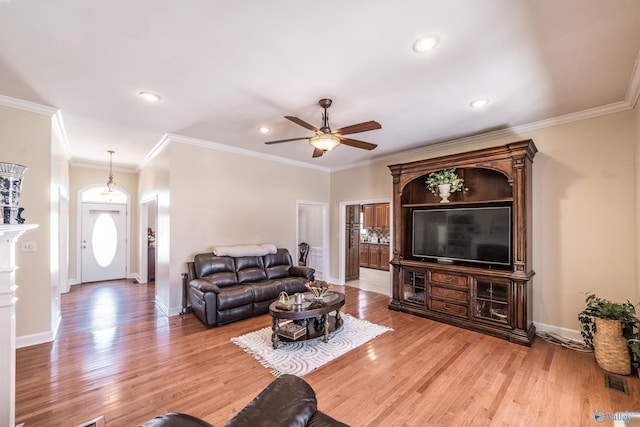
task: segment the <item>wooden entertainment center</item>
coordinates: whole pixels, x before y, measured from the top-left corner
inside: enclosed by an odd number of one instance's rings
[[[531,289],[533,275],[531,256],[531,209],[532,163],[537,150],[531,139],[501,146],[436,158],[389,166],[393,179],[393,231],[394,235],[392,267],[393,287],[390,309],[406,312],[496,336],[524,345],[530,345],[535,335],[535,327],[531,321],[532,307]],[[452,261],[414,255],[413,246],[414,231],[413,226],[414,211],[435,209],[486,208],[496,206],[509,208],[511,213],[510,230],[509,262],[500,264],[459,260]],[[425,181],[430,173],[454,167],[459,177],[463,178],[468,191],[451,193],[450,203],[443,203],[427,189]]]

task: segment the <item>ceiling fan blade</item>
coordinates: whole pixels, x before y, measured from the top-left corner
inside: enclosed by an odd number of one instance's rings
[[[378,144],[374,144],[362,141],[352,139],[344,137],[340,137],[341,141],[341,145],[342,144],[354,147],[368,150],[372,150],[376,148]]]
[[[311,137],[297,137],[299,138],[294,138],[278,140],[265,142],[267,145],[280,143],[294,141],[306,139],[308,139]]]
[[[375,121],[369,121],[362,123],[344,127],[333,131],[332,133],[340,135],[345,135],[363,132],[373,130],[380,129],[381,125]]]
[[[324,153],[324,151],[318,148],[314,148],[313,154],[312,157],[314,158],[321,157]]]
[[[307,129],[311,130],[315,132],[319,132],[319,129],[312,125],[296,117],[290,116],[285,116],[285,118]]]

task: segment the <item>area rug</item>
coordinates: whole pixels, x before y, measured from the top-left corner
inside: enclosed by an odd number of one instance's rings
[[[264,366],[270,369],[272,374],[277,377],[284,374],[290,374],[302,376],[336,358],[382,334],[393,329],[345,314],[341,314],[344,323],[341,329],[331,334],[328,344],[321,339],[316,339],[292,343],[280,344],[277,349],[273,349],[271,339],[272,331],[270,326],[232,339],[230,340],[242,348]]]

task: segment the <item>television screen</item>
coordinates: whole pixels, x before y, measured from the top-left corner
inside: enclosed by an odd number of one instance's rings
[[[463,261],[502,265],[511,265],[511,208],[507,206],[501,207],[461,208],[418,210],[413,211],[413,245],[412,250],[413,256],[435,258],[442,262]]]

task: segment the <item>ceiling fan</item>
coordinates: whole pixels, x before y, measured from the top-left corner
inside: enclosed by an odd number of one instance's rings
[[[322,126],[318,128],[296,117],[290,116],[285,116],[285,118],[307,129],[314,131],[315,135],[308,137],[301,137],[265,142],[266,145],[274,144],[305,139],[309,140],[310,145],[314,148],[312,158],[320,157],[326,152],[342,144],[362,149],[373,150],[378,145],[345,137],[344,135],[348,135],[382,128],[377,121],[370,121],[344,127],[332,131],[329,126],[327,109],[332,105],[332,99],[321,99],[318,103],[324,109]]]

